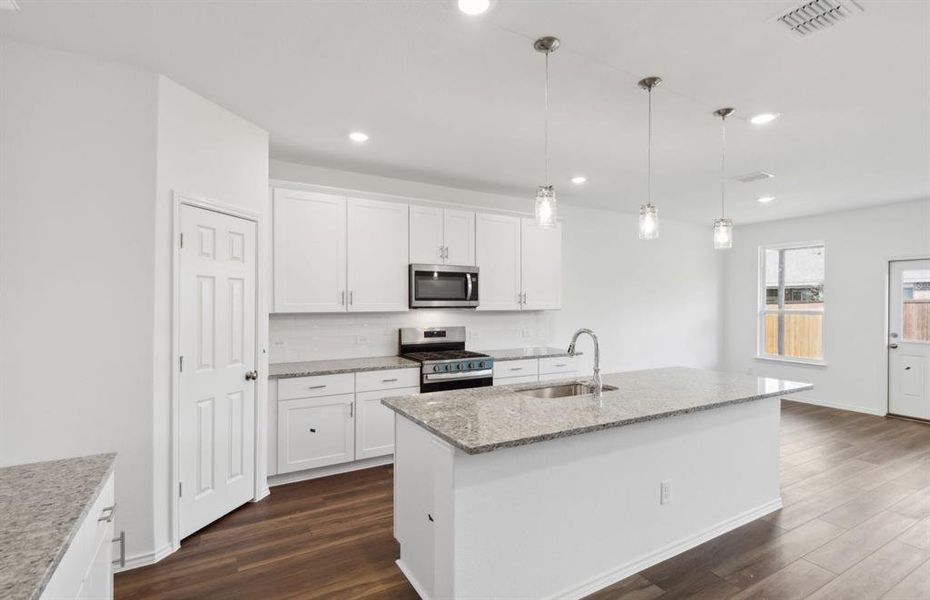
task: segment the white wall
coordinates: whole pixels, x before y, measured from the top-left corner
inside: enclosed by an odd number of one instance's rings
[[[930,204],[928,200],[738,227],[732,249],[725,254],[725,297],[724,366],[731,370],[815,383],[815,389],[798,397],[826,405],[879,414],[886,414],[886,346],[887,262],[888,258],[919,255],[930,257]],[[756,360],[758,249],[761,245],[810,241],[825,240],[825,287],[824,356],[827,366],[801,366]]]
[[[155,550],[161,553],[170,545],[170,510],[174,503],[174,487],[170,480],[171,382],[175,366],[172,362],[171,316],[173,289],[171,262],[174,249],[173,192],[239,209],[262,217],[268,205],[268,134],[260,128],[164,77],[158,77],[157,201],[155,207],[155,280],[156,288],[154,326],[154,410],[153,414],[155,502],[154,508]],[[267,324],[262,318],[257,337],[264,346],[267,339]],[[267,385],[261,379],[256,387],[256,401],[262,403]],[[263,375],[267,373],[264,355],[256,366]],[[259,315],[265,311],[263,294],[258,305]],[[260,252],[264,251],[264,239],[259,239]]]
[[[126,529],[129,554],[152,548],[152,410],[154,214],[156,117],[156,75],[3,39],[0,43],[0,374],[0,465],[117,451],[117,529]]]
[[[637,239],[637,216],[565,205],[559,207],[563,220],[563,310],[526,313],[485,313],[429,310],[377,315],[273,315],[271,321],[271,359],[276,362],[342,357],[396,354],[396,327],[435,324],[466,325],[473,334],[467,344],[473,350],[543,344],[566,346],[572,333],[579,327],[592,327],[601,337],[602,368],[608,371],[675,365],[713,367],[718,363],[720,257],[711,247],[710,228],[663,220],[660,240],[646,243]],[[387,193],[410,198],[464,204],[498,210],[531,211],[531,193],[524,199],[273,161],[270,175],[275,179]],[[579,343],[588,363],[593,357],[588,340]],[[358,343],[358,335],[367,338],[367,343]]]

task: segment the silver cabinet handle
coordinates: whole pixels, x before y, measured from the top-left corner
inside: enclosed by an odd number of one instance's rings
[[[102,516],[98,518],[98,522],[102,522],[104,521],[108,523],[112,522],[115,511],[116,505],[114,502],[114,505],[109,507],[105,507],[102,512]]]
[[[346,293],[344,289],[340,294],[340,305],[345,305],[346,301]]]
[[[513,367],[508,370],[512,371],[522,371],[523,369],[523,367]]]
[[[386,379],[382,379],[382,382],[384,383],[395,382],[399,380],[396,378],[390,378]]]
[[[557,369],[558,368],[569,366],[565,363],[563,363],[554,365]]]
[[[253,370],[245,373],[245,377],[246,381],[253,381],[258,379],[258,374],[257,370]]]
[[[111,542],[119,542],[120,546],[119,559],[112,562],[112,564],[117,565],[121,568],[124,568],[126,563],[125,538],[125,531],[121,531],[118,537],[112,539]]]
[[[441,259],[445,258],[444,251],[444,247],[445,246],[441,245],[439,247],[439,258]]]
[[[349,403],[349,416],[350,418],[354,417],[354,406],[355,402],[353,401]]]
[[[309,386],[306,388],[309,390],[322,389],[327,387],[326,383],[321,385]]]
[[[349,302],[348,300],[349,305],[352,305],[353,303],[353,298],[354,296],[353,291],[349,291]]]

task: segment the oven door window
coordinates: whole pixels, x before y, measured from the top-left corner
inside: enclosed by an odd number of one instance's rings
[[[423,271],[416,271],[415,276],[415,295],[417,301],[463,301],[468,299],[468,287],[466,277],[463,273],[450,273]]]

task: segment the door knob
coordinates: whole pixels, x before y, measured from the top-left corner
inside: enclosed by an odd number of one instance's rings
[[[258,376],[258,374],[257,370],[252,370],[245,373],[245,379],[248,381],[257,380]]]
[[[889,348],[892,349],[896,349],[898,348],[898,344],[896,343],[891,343],[890,345],[889,343]]]

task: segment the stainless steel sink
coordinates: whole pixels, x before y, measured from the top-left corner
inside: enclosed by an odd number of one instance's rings
[[[592,384],[584,382],[573,382],[575,383],[557,385],[527,389],[519,391],[520,394],[528,395],[540,398],[558,398],[594,394],[595,387]],[[616,386],[608,385],[602,385],[602,391],[610,391],[618,389]]]

